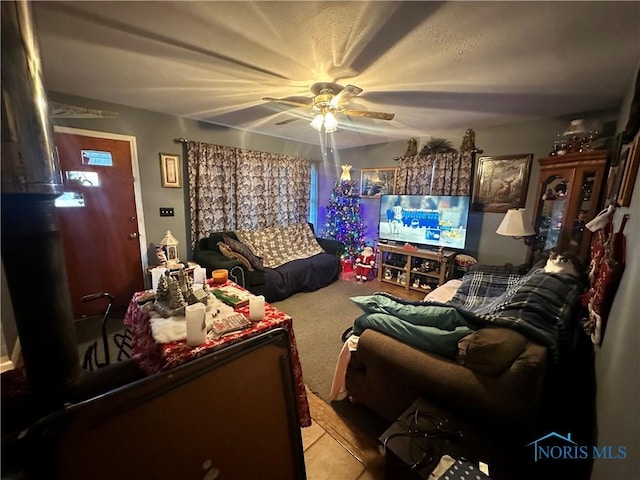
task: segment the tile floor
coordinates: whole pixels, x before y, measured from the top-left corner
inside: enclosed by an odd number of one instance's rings
[[[366,441],[359,434],[351,432],[354,436],[350,439],[344,437],[349,428],[337,417],[328,421],[333,425],[324,427],[314,419],[311,426],[301,429],[304,453],[307,480],[383,480],[384,476],[383,468],[384,460],[381,453],[377,449],[377,445],[370,446],[369,452],[362,453],[361,448],[352,444]],[[311,398],[312,417],[314,417],[314,402]],[[327,418],[320,420],[326,424]]]
[[[307,479],[312,480],[380,480],[383,478],[378,477],[361,463],[344,447],[318,424],[314,422],[311,427],[302,429],[302,432]]]
[[[336,411],[313,393],[307,389],[307,396],[313,421],[311,426],[301,429],[306,469],[308,480],[384,480],[384,458],[377,441],[362,433],[359,428],[340,417]]]

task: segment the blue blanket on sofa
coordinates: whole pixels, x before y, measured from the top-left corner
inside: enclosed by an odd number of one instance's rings
[[[447,304],[404,300],[384,292],[376,293],[370,296],[352,297],[353,301],[361,307],[365,313],[355,320],[353,334],[358,336],[367,328],[372,328],[418,348],[451,358],[455,356],[458,340],[464,336],[487,325],[491,325],[515,329],[532,341],[548,347],[554,359],[558,359],[563,339],[569,335],[576,323],[574,317],[579,304],[580,285],[577,279],[569,275],[545,273],[541,268],[507,283],[502,294],[480,298],[469,298],[469,294],[483,296],[483,291],[492,288],[488,282],[483,288],[475,288],[472,294],[463,285],[479,279],[470,277],[463,279],[462,293]]]
[[[336,255],[327,253],[320,253],[307,258],[290,261],[276,268],[265,268],[265,297],[268,302],[280,301],[300,291],[308,292],[317,290],[334,282],[340,275],[341,267],[339,259]]]

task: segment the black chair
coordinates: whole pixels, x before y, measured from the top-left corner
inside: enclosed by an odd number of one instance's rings
[[[107,324],[113,303],[114,297],[107,292],[102,292],[82,296],[81,301],[85,303],[102,299],[109,299],[101,321],[101,334],[104,360],[99,360],[98,349],[98,340],[95,340],[86,350],[83,360],[83,369],[93,371],[111,364],[111,355],[109,347],[109,338]],[[130,358],[130,354],[132,346],[131,341],[131,334],[129,330],[125,328],[124,333],[115,333],[113,340],[116,345],[118,352],[117,361],[121,361],[124,358]]]

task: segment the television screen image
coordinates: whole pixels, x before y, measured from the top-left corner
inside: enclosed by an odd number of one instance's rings
[[[461,249],[465,248],[470,200],[469,196],[382,195],[380,205],[379,232],[379,240],[383,242],[392,242],[400,244],[408,243],[423,247],[431,246]]]

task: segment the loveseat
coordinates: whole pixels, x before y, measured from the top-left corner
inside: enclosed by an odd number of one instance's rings
[[[230,279],[257,295],[264,295],[266,301],[273,302],[281,300],[301,291],[313,291],[328,285],[338,279],[341,271],[340,255],[344,252],[344,243],[334,240],[315,237],[312,224],[302,223],[283,227],[274,227],[257,230],[243,230],[215,232],[199,240],[194,251],[193,260],[207,270],[208,278],[215,269],[228,269]]]
[[[345,382],[347,394],[353,402],[362,404],[389,422],[394,422],[418,397],[435,409],[460,419],[484,432],[489,432],[513,440],[531,437],[532,432],[538,431],[545,387],[548,382],[549,371],[558,368],[558,364],[567,359],[574,337],[580,287],[576,285],[549,300],[549,304],[557,304],[559,313],[552,328],[556,335],[545,342],[545,334],[533,340],[526,330],[519,331],[495,316],[485,315],[487,323],[460,339],[457,344],[457,350],[450,358],[420,349],[396,338],[387,332],[370,328],[358,333],[356,350],[352,352],[346,371]],[[486,286],[480,290],[498,305],[512,315],[502,299],[505,294],[520,285],[531,291],[526,278],[537,280],[544,277],[530,277],[533,272],[525,274],[520,267],[488,267],[478,264],[460,280],[451,280],[460,284],[455,295],[445,306],[467,301],[472,304],[478,301],[466,296],[484,281]],[[518,293],[512,297],[515,303],[524,304],[527,315],[540,311],[535,301],[521,303]],[[555,398],[556,408],[563,402]],[[423,302],[407,302],[419,305]]]

